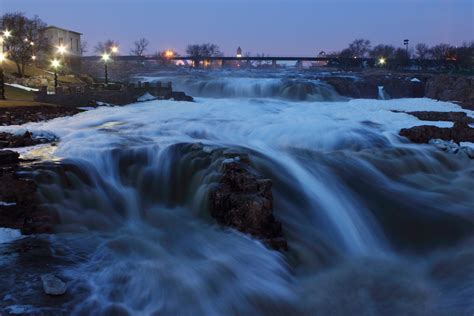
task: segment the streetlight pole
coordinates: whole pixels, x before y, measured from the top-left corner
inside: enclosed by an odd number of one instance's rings
[[[2,52],[0,52],[0,100],[5,100],[5,90],[4,79],[3,66],[3,62],[5,59],[5,54]]]
[[[404,40],[404,44],[406,47],[406,55],[407,59],[409,59],[408,50],[408,46],[409,40],[407,39]]]
[[[60,66],[61,65],[59,60],[55,59],[51,61],[51,65],[54,70],[54,86],[55,94],[57,93],[58,85],[58,75],[57,73],[58,69]]]
[[[110,55],[108,53],[104,53],[101,58],[104,62],[104,69],[105,81],[105,85],[108,85],[108,70],[107,63],[110,59]]]

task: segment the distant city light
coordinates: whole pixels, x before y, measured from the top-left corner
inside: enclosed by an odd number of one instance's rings
[[[104,62],[108,62],[110,59],[110,54],[105,53],[103,54],[102,54],[101,58]]]
[[[54,58],[51,62],[51,66],[55,69],[59,68],[61,65],[59,60],[55,59]]]
[[[173,51],[169,50],[168,49],[165,53],[165,57],[170,58],[174,56],[174,55]]]
[[[241,54],[237,54],[236,56],[237,58],[241,58],[243,56]]]
[[[57,48],[57,53],[61,54],[62,55],[66,53],[66,51],[67,51],[65,46],[63,45],[59,45]]]

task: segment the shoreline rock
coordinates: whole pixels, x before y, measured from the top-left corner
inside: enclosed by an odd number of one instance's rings
[[[19,157],[19,153],[9,150],[0,150],[0,227],[4,227],[16,229],[20,229],[23,234],[44,233],[48,233],[52,232],[51,219],[49,212],[42,208],[36,196],[37,185],[34,181],[23,176],[20,171],[28,170],[21,165],[22,161]]]

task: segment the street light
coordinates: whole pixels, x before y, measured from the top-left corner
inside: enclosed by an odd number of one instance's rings
[[[118,47],[114,45],[115,46],[110,47],[112,48],[110,49],[112,54],[117,54],[118,52]]]
[[[106,85],[108,85],[108,72],[107,63],[110,59],[110,54],[104,53],[103,53],[101,57],[101,58],[104,63],[105,82]]]
[[[65,46],[64,45],[61,45],[57,46],[57,53],[61,55],[64,55],[67,51]]]
[[[5,30],[4,29],[3,34],[6,39],[10,37],[11,35],[11,31],[7,30]]]
[[[383,66],[386,62],[386,59],[384,57],[380,57],[378,61],[379,65]]]
[[[53,59],[51,62],[51,66],[54,70],[54,83],[55,93],[56,93],[58,86],[58,77],[57,72],[61,65],[60,61],[57,59]]]
[[[3,62],[6,58],[6,53],[0,52],[0,100],[5,100],[5,88],[4,81],[3,66]]]

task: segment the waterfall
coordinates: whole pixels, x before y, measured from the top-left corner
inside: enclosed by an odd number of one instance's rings
[[[13,132],[54,133],[61,142],[35,155],[35,150],[25,153],[24,158],[46,159],[32,174],[38,185],[38,195],[54,219],[55,235],[26,237],[1,246],[0,276],[5,280],[0,289],[12,294],[0,301],[0,311],[17,311],[19,301],[25,313],[45,313],[135,315],[307,315],[317,311],[323,314],[466,314],[473,309],[474,281],[472,239],[474,232],[472,188],[474,184],[474,161],[462,152],[445,152],[432,145],[411,145],[398,135],[400,128],[423,124],[417,119],[400,111],[458,109],[456,105],[426,99],[317,101],[309,99],[323,92],[318,84],[291,78],[291,84],[280,78],[245,79],[213,78],[192,83],[190,78],[176,79],[215,98],[198,98],[197,102],[149,101],[122,107],[102,107],[73,116],[11,128]],[[289,252],[275,252],[253,237],[217,224],[209,212],[209,194],[219,184],[222,164],[233,153],[245,153],[256,172],[272,181],[273,213],[282,226]],[[68,294],[61,300],[47,301],[34,280],[52,269],[68,282]],[[35,266],[28,265],[27,255],[35,256]]]

